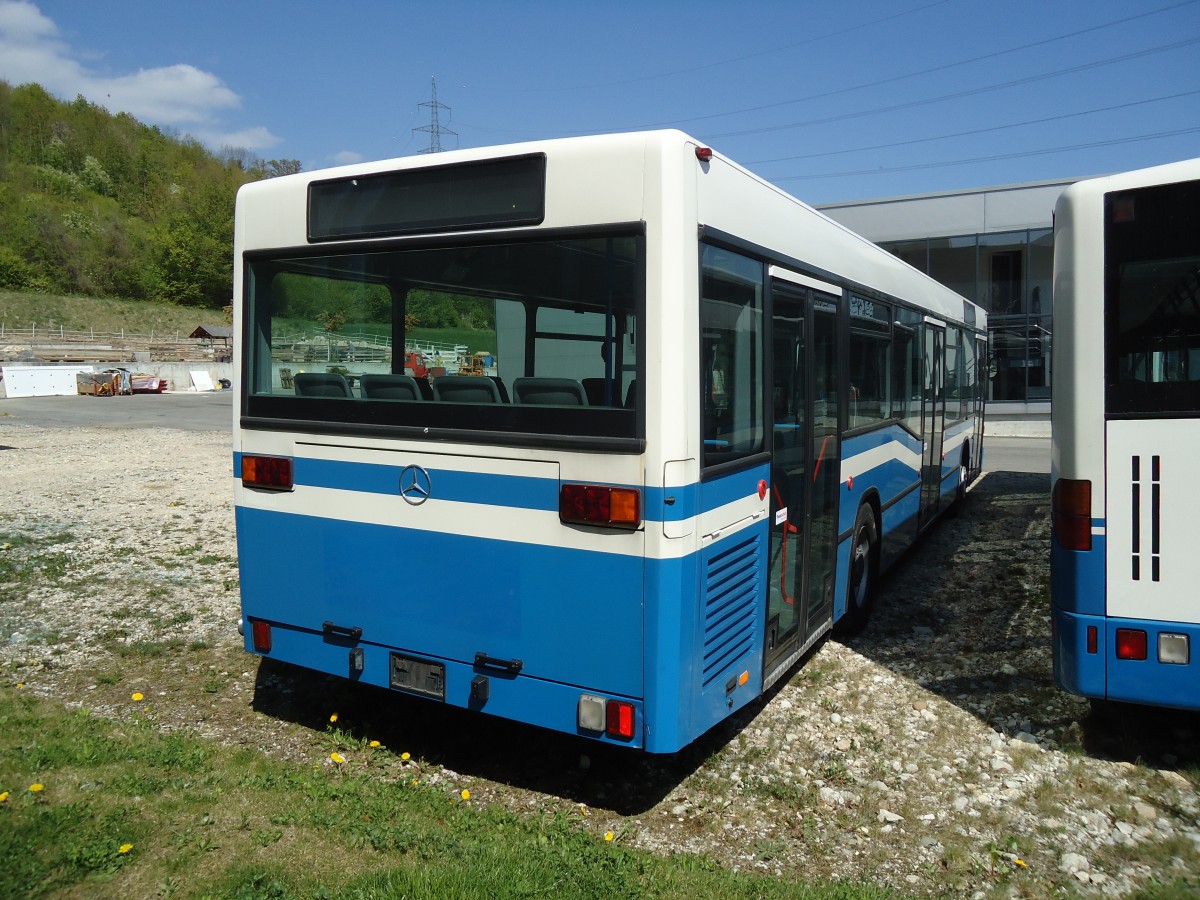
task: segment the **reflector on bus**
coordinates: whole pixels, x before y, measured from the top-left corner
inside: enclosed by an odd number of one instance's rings
[[[606,732],[609,736],[626,740],[633,739],[635,728],[635,710],[632,704],[626,701],[608,700],[607,705],[607,723]]]

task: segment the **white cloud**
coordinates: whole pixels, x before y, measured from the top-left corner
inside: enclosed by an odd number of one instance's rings
[[[256,149],[280,142],[264,126],[252,127],[227,136],[245,140],[234,144],[221,135],[220,113],[241,108],[241,98],[214,74],[183,63],[120,75],[102,74],[81,64],[60,37],[57,25],[40,11],[36,5],[25,0],[0,0],[0,77],[13,85],[35,82],[67,101],[80,95],[112,112],[126,112],[141,120],[184,130],[216,146],[226,145]],[[205,137],[201,132],[213,134],[213,138]]]
[[[229,147],[246,149],[253,151],[263,151],[280,143],[282,139],[273,134],[266,127],[258,126],[234,132],[219,132],[202,129],[193,133],[195,137],[212,147],[217,148]]]
[[[347,150],[338,152],[331,157],[332,162],[337,165],[348,165],[358,163],[363,161],[364,157],[360,154],[356,152]]]

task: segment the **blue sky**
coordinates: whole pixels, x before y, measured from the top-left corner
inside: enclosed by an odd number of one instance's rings
[[[143,0],[0,0],[0,77],[14,84],[36,81],[64,100],[79,96],[219,147],[239,146],[265,158],[298,158],[305,170],[417,153],[430,147],[430,112],[431,78],[436,77],[446,149],[591,133],[679,127],[806,201],[817,203],[1092,175],[1200,156],[1200,0],[892,0],[692,2],[543,0],[338,3],[208,0],[200,4]]]

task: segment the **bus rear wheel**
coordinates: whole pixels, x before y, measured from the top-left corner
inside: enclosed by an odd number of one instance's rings
[[[868,504],[863,504],[858,511],[854,527],[848,572],[846,610],[835,629],[838,634],[844,636],[854,636],[865,628],[873,607],[878,569],[878,531],[873,510]]]

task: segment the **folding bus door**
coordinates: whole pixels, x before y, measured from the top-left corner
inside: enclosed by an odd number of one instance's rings
[[[832,611],[835,568],[837,509],[840,473],[839,405],[837,383],[837,298],[779,281],[773,282],[771,414],[772,418],[771,507],[772,521],[764,668],[768,682],[783,671],[828,626]]]
[[[924,527],[936,514],[939,507],[942,477],[942,452],[945,410],[945,383],[944,368],[945,324],[926,318],[923,328],[923,382],[922,433],[924,437],[919,527]]]

